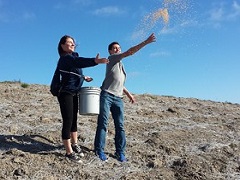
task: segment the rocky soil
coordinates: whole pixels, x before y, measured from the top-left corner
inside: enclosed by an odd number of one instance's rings
[[[61,117],[57,100],[49,92],[49,86],[32,84],[24,88],[20,82],[0,82],[0,179],[43,179],[47,180],[86,179],[137,179],[188,180],[211,180],[240,179],[240,105],[227,102],[216,102],[191,98],[185,98],[149,95],[150,94],[136,95],[137,103],[131,105],[125,97],[125,121],[127,141],[127,154],[128,162],[120,164],[114,157],[114,126],[111,118],[109,124],[106,152],[109,158],[108,162],[102,162],[93,154],[93,145],[97,116],[87,116],[79,115],[78,123],[79,143],[85,151],[85,155],[82,159],[83,163],[79,164],[70,162],[64,157],[65,151],[61,142]]]

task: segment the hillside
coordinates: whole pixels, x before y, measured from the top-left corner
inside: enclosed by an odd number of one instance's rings
[[[125,97],[125,122],[127,141],[127,154],[128,162],[120,163],[113,157],[114,149],[114,128],[112,119],[110,119],[107,141],[106,151],[109,158],[108,162],[100,162],[93,152],[93,142],[95,133],[97,116],[87,116],[79,115],[78,123],[79,143],[85,151],[85,156],[81,165],[67,161],[64,156],[65,152],[61,142],[61,117],[57,100],[49,92],[49,86],[32,84],[25,88],[21,87],[21,83],[7,82],[1,82],[0,87],[0,167],[0,179],[43,179],[48,180],[65,179],[136,179],[191,180],[240,179],[240,104],[216,102],[191,98],[184,98],[149,95],[135,95],[137,103],[131,105]]]

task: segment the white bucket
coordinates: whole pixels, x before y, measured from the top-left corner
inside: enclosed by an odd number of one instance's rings
[[[100,99],[100,95],[101,89],[94,87],[82,87],[80,91],[79,102],[79,114],[82,115],[95,115],[99,114]]]

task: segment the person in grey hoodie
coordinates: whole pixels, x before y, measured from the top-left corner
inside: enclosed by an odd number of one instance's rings
[[[115,129],[115,146],[116,150],[115,155],[117,159],[121,162],[127,161],[125,154],[126,140],[124,126],[124,107],[122,97],[123,99],[123,92],[127,95],[131,102],[134,103],[135,99],[133,95],[128,91],[124,85],[126,77],[126,73],[122,61],[123,59],[135,53],[145,46],[155,41],[155,35],[151,34],[146,40],[122,53],[121,48],[118,42],[113,42],[108,46],[108,50],[110,55],[108,58],[109,62],[106,66],[106,75],[101,87],[100,102],[100,112],[98,116],[98,120],[94,144],[94,149],[95,153],[102,161],[106,161],[107,157],[104,152],[106,135],[109,114],[110,110],[114,121]]]

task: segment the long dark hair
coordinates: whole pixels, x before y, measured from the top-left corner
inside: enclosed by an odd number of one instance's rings
[[[60,40],[58,44],[58,52],[59,56],[61,56],[65,54],[66,52],[62,49],[61,45],[66,43],[66,41],[69,37],[70,38],[74,41],[72,42],[75,42],[74,38],[72,38],[72,37],[68,35],[64,35]]]

